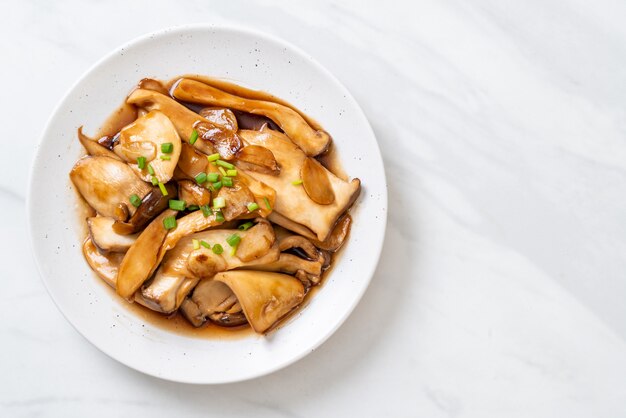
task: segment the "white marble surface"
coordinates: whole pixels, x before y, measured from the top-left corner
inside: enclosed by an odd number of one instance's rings
[[[626,3],[616,0],[447,1],[387,2],[223,2],[107,1],[5,1],[0,14],[1,77],[4,81],[0,111],[2,149],[0,169],[0,257],[3,294],[0,309],[0,417],[220,416],[499,417],[626,417],[626,24]],[[222,386],[189,386],[160,381],[131,370],[106,357],[74,331],[51,302],[33,265],[26,234],[25,199],[29,168],[35,143],[56,103],[78,76],[110,49],[138,35],[170,25],[196,22],[235,23],[267,31],[302,47],[338,76],[362,105],[378,135],[388,174],[391,213],[382,260],[367,294],[352,316],[324,346],[293,366],[258,380]]]

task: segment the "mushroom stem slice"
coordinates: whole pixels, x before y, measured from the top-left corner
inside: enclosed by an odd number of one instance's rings
[[[241,270],[224,272],[215,275],[214,280],[224,283],[230,288],[237,298],[249,323],[257,333],[263,333],[303,301],[304,295],[304,287],[300,281],[288,275],[270,272]]]
[[[294,143],[300,147],[308,156],[315,156],[321,154],[327,150],[331,140],[330,134],[322,130],[315,130],[306,122],[302,116],[290,108],[277,103],[261,100],[248,99],[231,94],[195,80],[182,78],[171,89],[172,96],[179,100],[211,106],[222,106],[268,117],[278,124]]]
[[[120,234],[115,231],[114,224],[116,221],[111,218],[98,216],[100,217],[91,217],[87,219],[87,222],[91,239],[97,248],[103,252],[126,252],[136,240],[138,236],[137,234],[129,235],[124,235]]]
[[[169,216],[174,216],[176,211],[168,209],[156,218],[147,226],[127,252],[120,266],[116,286],[116,290],[119,295],[129,300],[153,272],[158,262],[158,251],[168,233],[163,224],[163,219]]]

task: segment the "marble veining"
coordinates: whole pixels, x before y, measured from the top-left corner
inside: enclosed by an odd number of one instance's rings
[[[617,417],[626,415],[626,140],[626,25],[626,4],[617,0],[533,0],[517,3],[488,0],[317,2],[267,0],[250,2],[80,1],[27,1],[7,3],[0,17],[3,99],[0,104],[3,125],[0,188],[2,215],[0,249],[4,303],[0,304],[0,417],[71,416],[243,416],[311,417],[315,416],[538,417]],[[314,56],[345,84],[366,112],[379,140],[387,172],[389,195],[389,218],[383,255],[372,284],[352,316],[327,343],[293,366],[263,378],[224,386],[191,386],[162,381],[135,372],[105,356],[73,330],[50,300],[32,262],[26,231],[25,201],[29,169],[39,134],[64,91],[103,54],[138,35],[172,25],[200,22],[227,23],[252,27],[285,38]]]

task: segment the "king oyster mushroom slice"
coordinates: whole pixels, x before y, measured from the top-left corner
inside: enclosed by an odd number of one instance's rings
[[[114,149],[115,153],[127,161],[132,169],[145,181],[150,182],[153,176],[148,170],[148,164],[152,167],[155,176],[159,182],[166,183],[171,179],[178,162],[181,151],[181,140],[175,127],[168,117],[160,111],[152,110],[121,130],[119,136],[119,140]],[[137,159],[143,156],[146,160],[146,167],[140,169],[137,164]],[[172,144],[172,152],[165,153],[161,147],[165,144]]]
[[[278,124],[283,131],[309,156],[316,156],[327,150],[331,140],[330,136],[326,131],[313,129],[299,113],[288,107],[277,103],[261,100],[248,99],[225,92],[209,85],[195,80],[182,78],[173,87],[170,94],[177,99],[188,102],[214,106],[222,106],[268,117]]]
[[[232,159],[234,156],[230,150],[238,150],[237,144],[241,145],[236,133],[212,122],[187,108],[173,99],[165,95],[155,91],[143,89],[137,89],[131,93],[127,99],[127,103],[134,104],[151,111],[158,110],[162,112],[171,120],[183,141],[188,143],[193,131],[197,130],[200,135],[197,140],[193,145],[198,150],[206,154],[211,154],[219,150],[225,150],[229,153],[220,156],[224,159]]]
[[[318,169],[324,171],[334,195],[333,203],[327,205],[319,204],[312,200],[302,186],[296,186],[292,184],[293,180],[300,178],[303,165],[308,157],[282,133],[268,129],[260,131],[248,131],[244,130],[239,132],[246,145],[256,145],[264,147],[271,151],[280,165],[281,170],[279,175],[272,175],[243,170],[252,177],[266,184],[275,190],[288,191],[277,195],[272,214],[269,219],[278,224],[308,237],[324,241],[330,234],[337,220],[352,204],[358,196],[360,191],[360,182],[357,178],[349,182],[341,179],[320,165]]]
[[[187,180],[182,180],[178,182],[178,192],[180,199],[186,202],[187,206],[194,205],[198,206],[207,205],[211,203],[211,193],[209,190],[193,181]]]
[[[87,222],[91,239],[97,248],[103,252],[126,252],[136,240],[139,234],[126,235],[118,234],[113,227],[115,220],[107,217],[98,216],[88,218]]]
[[[195,287],[191,296],[186,299],[181,306],[181,310],[183,314],[193,325],[197,327],[201,325],[209,318],[215,323],[221,326],[230,327],[239,326],[247,323],[247,319],[243,313],[242,308],[233,292],[228,286],[221,282],[210,279],[203,280]]]
[[[304,297],[304,286],[300,281],[291,276],[278,273],[260,271],[239,270],[217,273],[213,279],[224,283],[230,288],[237,298],[249,323],[257,334],[265,332],[284,316],[302,302]]]
[[[70,178],[88,204],[103,216],[110,217],[116,220],[124,221],[136,211],[135,207],[127,204],[131,195],[135,194],[142,197],[152,190],[150,186],[137,177],[131,168],[123,162],[115,159],[103,156],[94,156],[81,158],[75,165],[70,173]]]
[[[173,183],[169,183],[165,185],[167,193],[165,196],[159,187],[153,187],[151,191],[142,199],[141,203],[133,215],[126,222],[116,221],[113,225],[113,230],[117,233],[123,235],[128,235],[133,234],[139,231],[163,211],[169,207],[169,200],[177,198],[177,188]]]
[[[98,141],[88,137],[82,132],[82,125],[78,130],[77,134],[80,142],[87,151],[89,155],[94,156],[104,156],[119,160],[122,160],[116,154],[100,144]]]
[[[184,237],[169,251],[165,255],[153,278],[145,283],[140,292],[143,300],[147,304],[153,309],[166,313],[172,312],[178,308],[186,296],[201,278],[210,278],[218,272],[256,264],[264,264],[277,260],[279,253],[274,234],[268,221],[260,220],[258,224],[246,231],[218,229],[200,232]],[[237,233],[241,238],[239,245],[243,245],[247,255],[254,255],[247,260],[242,260],[238,255],[239,249],[233,254],[230,246],[227,242],[227,238]],[[194,250],[194,240],[203,241],[212,246],[218,244],[225,250],[220,255],[202,246]]]

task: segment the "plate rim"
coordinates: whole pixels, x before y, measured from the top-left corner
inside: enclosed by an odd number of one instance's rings
[[[41,280],[50,297],[67,322],[87,341],[110,358],[132,369],[153,377],[168,381],[191,384],[225,384],[246,381],[271,374],[297,362],[324,344],[345,322],[362,299],[369,286],[379,264],[387,228],[388,210],[388,188],[384,162],[376,136],[365,113],[357,101],[339,79],[311,55],[299,47],[273,34],[237,24],[192,23],[167,27],[143,34],[121,44],[105,54],[87,69],[65,92],[59,100],[48,118],[37,141],[29,172],[28,190],[26,198],[27,224],[31,253]],[[92,72],[124,50],[170,33],[176,34],[188,31],[230,31],[240,33],[269,41],[289,49],[307,60],[307,63],[313,66],[331,80],[358,112],[360,117],[366,122],[364,127],[371,135],[376,153],[374,158],[380,162],[383,188],[381,188],[379,203],[382,207],[382,214],[379,219],[381,226],[381,239],[375,243],[375,260],[362,286],[343,316],[312,345],[283,361],[279,361],[271,367],[262,369],[255,369],[244,377],[224,378],[210,381],[187,379],[181,377],[160,375],[119,358],[93,341],[78,328],[58,302],[43,270],[40,259],[43,255],[37,250],[35,232],[33,228],[33,220],[36,215],[32,195],[35,183],[35,172],[42,160],[41,147],[62,107],[74,91]]]

